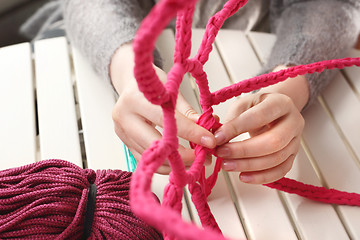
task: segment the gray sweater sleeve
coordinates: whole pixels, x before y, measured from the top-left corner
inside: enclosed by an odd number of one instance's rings
[[[313,1],[286,0],[282,1],[271,1],[270,14],[272,27],[272,31],[276,33],[277,39],[268,61],[265,71],[269,71],[278,65],[295,65],[306,64],[318,61],[345,57],[349,50],[355,43],[359,33],[360,23],[359,13],[360,11],[360,1],[356,0],[323,0]],[[337,71],[331,70],[327,70],[320,74],[306,75],[309,84],[310,96],[308,104],[312,102],[320,92],[334,76]],[[278,2],[282,2],[280,7]]]
[[[83,52],[90,61],[96,72],[104,79],[109,79],[109,65],[111,58],[118,47],[127,42],[132,40],[141,21],[146,14],[147,9],[152,6],[141,6],[137,0],[64,0],[63,11],[65,26],[67,35],[71,42]]]

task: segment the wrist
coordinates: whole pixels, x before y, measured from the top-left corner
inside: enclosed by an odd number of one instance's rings
[[[129,80],[135,78],[133,77],[134,59],[134,55],[132,46],[132,42],[130,42],[122,45],[117,49],[111,59],[110,65],[109,68],[109,73],[111,81],[111,82],[119,95],[125,87]]]
[[[261,93],[280,93],[286,95],[291,98],[298,110],[301,111],[303,108],[307,103],[309,99],[309,89],[308,82],[305,76],[300,75],[293,78],[290,78],[284,81],[268,87],[266,87],[260,90]],[[279,71],[283,69],[289,68],[291,66],[287,66],[281,65],[272,70],[274,71],[273,72]]]

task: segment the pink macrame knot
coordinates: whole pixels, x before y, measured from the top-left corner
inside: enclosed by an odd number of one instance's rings
[[[212,132],[215,132],[222,124],[217,121],[216,120],[213,114],[213,110],[212,108],[208,108],[199,118],[197,122],[197,124]],[[215,151],[216,150],[212,149],[204,148],[206,149],[208,153],[210,153],[214,155]],[[190,143],[190,147],[194,149],[195,149],[196,145],[195,143],[191,142]]]

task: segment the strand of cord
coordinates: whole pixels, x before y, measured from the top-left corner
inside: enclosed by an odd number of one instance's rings
[[[265,184],[265,186],[286,192],[296,194],[303,197],[308,198],[315,201],[332,204],[345,205],[356,206],[360,206],[360,194],[356,193],[352,193],[341,191],[334,189],[328,189],[324,187],[320,187],[302,183],[292,179],[287,178],[283,178],[273,183]]]
[[[330,70],[333,69],[342,69],[346,67],[356,66],[360,67],[360,58],[343,58],[341,59],[327,60],[305,65],[300,65],[292,67],[276,72],[272,72],[241,81],[237,83],[224,88],[214,92],[212,96],[210,105],[217,105],[229,99],[240,95],[244,93],[250,92],[285,80],[289,78],[293,78],[299,75],[311,74],[316,72],[320,73],[326,69]]]

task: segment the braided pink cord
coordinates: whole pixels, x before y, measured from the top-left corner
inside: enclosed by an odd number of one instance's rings
[[[212,214],[206,200],[216,182],[221,166],[222,159],[218,158],[212,175],[206,179],[204,163],[207,154],[213,154],[213,149],[191,144],[195,149],[196,159],[187,172],[178,152],[178,142],[175,115],[176,101],[180,84],[185,73],[189,71],[195,79],[200,91],[200,102],[203,112],[197,123],[209,130],[214,131],[222,125],[214,120],[212,106],[225,101],[242,93],[251,91],[283,81],[288,78],[309,73],[320,72],[325,69],[342,68],[355,65],[360,67],[360,58],[350,58],[326,61],[307,65],[298,66],[272,73],[266,74],[249,79],[211,93],[209,89],[207,76],[202,67],[207,61],[217,34],[226,19],[234,14],[238,9],[246,4],[248,0],[229,0],[219,12],[209,19],[201,45],[195,57],[189,60],[191,48],[191,26],[196,0],[163,0],[155,6],[142,23],[134,42],[135,62],[134,73],[140,89],[149,101],[162,107],[164,123],[163,138],[153,143],[143,154],[131,182],[130,197],[130,202],[133,212],[156,228],[163,232],[165,239],[200,239],[225,239]],[[306,185],[289,179],[284,178],[266,186],[293,193],[319,201],[360,206],[359,194],[349,194],[333,190]],[[164,28],[177,13],[175,41],[174,64],[168,74],[166,84],[161,83],[152,66],[152,53],[154,49],[156,39]],[[151,197],[151,182],[153,175],[167,158],[172,168],[168,184],[164,190],[164,197],[162,206]],[[204,229],[201,229],[190,223],[184,222],[181,217],[183,189],[187,185]]]

